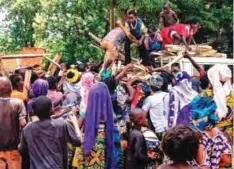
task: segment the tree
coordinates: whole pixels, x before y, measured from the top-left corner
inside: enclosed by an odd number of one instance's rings
[[[89,46],[91,40],[87,34],[89,31],[101,38],[109,31],[109,10],[111,6],[110,0],[91,0],[87,1],[81,0],[15,0],[13,1],[3,0],[1,5],[8,13],[7,19],[10,23],[10,34],[5,39],[1,40],[0,47],[0,51],[12,51],[19,50],[25,46],[45,47],[50,53],[63,52],[63,60],[69,63],[73,63],[77,60],[98,60],[102,59],[103,55],[101,51]],[[182,23],[200,22],[201,26],[200,30],[195,36],[196,43],[207,43],[213,46],[221,52],[232,53],[232,36],[229,35],[233,28],[232,23],[232,10],[233,6],[232,1],[228,0],[224,1],[220,0],[170,0],[171,6],[177,13]],[[112,0],[116,9],[115,12],[115,18],[120,17],[121,11],[131,6],[137,7],[138,14],[144,21],[146,25],[153,24],[158,26],[159,16],[165,1],[159,0],[117,0]]]
[[[22,0],[8,1],[6,0],[1,2],[2,8],[6,10],[7,11],[7,15],[6,19],[9,23],[9,28],[10,32],[9,33],[10,37],[5,37],[11,39],[11,47],[9,47],[13,50],[20,50],[22,46],[23,47],[34,47],[35,43],[35,40],[33,39],[34,29],[32,25],[34,21],[34,18],[37,12],[40,8],[40,5],[39,0],[30,0],[24,1],[26,0]]]

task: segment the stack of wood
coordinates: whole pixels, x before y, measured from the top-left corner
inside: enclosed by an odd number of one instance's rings
[[[215,51],[211,46],[207,45],[190,45],[191,51],[187,52],[191,55],[189,56],[198,57],[209,57],[222,58],[226,58],[227,56],[226,54],[222,53],[218,53],[216,49]],[[159,55],[165,57],[176,56],[180,53],[184,51],[185,51],[185,46],[173,45],[166,45],[164,51],[161,51],[154,54]]]

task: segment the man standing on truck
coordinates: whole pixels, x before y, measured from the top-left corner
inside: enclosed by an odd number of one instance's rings
[[[179,22],[179,20],[176,13],[174,13],[176,12],[172,10],[169,3],[167,3],[169,2],[165,3],[163,7],[163,11],[160,14],[159,25],[159,29],[163,28],[161,27],[166,27],[174,25],[174,24],[178,24]]]
[[[140,57],[142,60],[142,64],[146,66],[148,64],[148,60],[145,56],[145,49],[143,41],[144,41],[145,35],[147,32],[147,30],[142,20],[138,17],[137,16],[136,10],[132,9],[127,12],[127,16],[128,18],[126,24],[125,22],[125,27],[130,31],[131,35],[132,38],[126,38],[125,45],[125,63],[126,65],[130,63],[131,63],[130,46],[132,42],[133,42],[137,43],[140,55]]]

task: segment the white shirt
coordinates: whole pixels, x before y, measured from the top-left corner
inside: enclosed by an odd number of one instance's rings
[[[160,133],[165,131],[167,126],[166,118],[164,114],[164,97],[165,97],[167,93],[165,92],[160,91],[158,92],[157,92],[152,95],[147,97],[142,108],[144,111],[149,112],[151,121],[152,121],[156,133]]]

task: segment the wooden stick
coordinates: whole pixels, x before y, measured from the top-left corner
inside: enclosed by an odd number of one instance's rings
[[[100,44],[102,40],[102,39],[99,38],[90,32],[87,34],[98,43]]]
[[[175,63],[182,58],[183,58],[183,54],[182,53],[178,53],[180,54],[176,57],[169,63],[162,67],[166,68],[164,67],[169,67],[170,68],[173,63]]]
[[[18,54],[14,55],[8,55],[2,56],[2,59],[10,59],[25,58],[34,58],[46,56],[50,56],[52,54]]]
[[[121,20],[118,20],[117,22],[118,28],[119,26],[128,38],[130,40],[138,46],[139,46],[139,42],[138,41],[130,32],[123,24]]]
[[[48,57],[46,56],[42,56],[45,58],[55,65],[59,68],[61,69],[61,66],[56,62],[52,60]]]
[[[48,71],[47,71],[50,76],[53,76],[56,70],[56,68],[54,64],[52,63],[51,62],[48,68]],[[59,63],[60,59],[61,61],[62,55],[58,54],[57,54],[56,55],[53,59],[54,62]]]
[[[29,68],[27,71],[26,69],[24,83],[23,92],[26,98],[28,98],[28,90],[30,87],[30,83],[32,72],[31,68],[30,70]]]
[[[2,57],[0,57],[0,73],[4,76],[9,77],[9,74],[7,70],[6,72],[6,68],[5,70],[4,65],[2,61]]]

